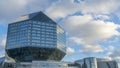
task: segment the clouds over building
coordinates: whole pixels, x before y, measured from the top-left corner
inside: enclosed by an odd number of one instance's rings
[[[84,15],[82,16],[71,16],[65,19],[62,24],[63,26],[63,28],[64,26],[66,30],[71,36],[70,40],[73,40],[69,42],[72,42],[78,45],[82,45],[83,46],[82,50],[85,50],[86,53],[86,51],[90,52],[88,51],[99,52],[104,51],[104,48],[98,44],[101,40],[102,41],[108,42],[105,40],[108,40],[113,37],[115,36],[119,36],[120,35],[119,31],[116,30],[120,28],[120,25],[116,24],[113,22],[108,22],[101,20],[94,20],[94,18],[92,16],[88,15]]]
[[[51,5],[52,5],[53,1],[54,2],[58,0],[1,0],[0,5],[0,13],[1,11],[0,16],[0,23],[8,23],[12,22],[15,18],[25,14],[36,12],[40,11],[41,9],[43,11],[44,10]]]
[[[68,33],[69,37],[66,38],[68,39],[67,41],[69,46],[67,50],[68,55],[69,54],[72,54],[76,52],[76,51],[74,48],[70,47],[72,45],[76,47],[78,47],[74,45],[76,45],[80,46],[79,53],[98,53],[103,52],[103,54],[106,50],[106,48],[110,49],[109,45],[103,45],[99,43],[101,42],[105,43],[104,42],[108,43],[111,41],[116,40],[112,38],[114,37],[118,38],[120,34],[119,29],[120,31],[120,24],[115,23],[117,22],[112,21],[112,14],[114,14],[119,17],[120,17],[119,12],[120,4],[120,0],[81,0],[16,0],[8,0],[10,1],[5,0],[1,0],[0,5],[0,24],[10,23],[17,17],[26,14],[39,11],[41,10],[43,11],[50,17],[54,20],[56,21],[60,19],[60,21],[59,22],[66,31]],[[115,55],[117,51],[118,53],[120,49],[117,50],[118,46],[115,46],[114,44],[114,50],[107,52],[109,53],[109,57],[115,57],[119,58],[120,56],[120,54]],[[5,45],[5,38],[2,38],[1,42],[1,46]],[[113,41],[117,43],[119,42],[117,41]]]

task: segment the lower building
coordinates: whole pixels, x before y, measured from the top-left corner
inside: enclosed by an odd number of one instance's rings
[[[63,62],[59,62],[49,61],[34,61],[30,63],[26,62],[19,63],[14,66],[17,68],[70,68],[68,67],[73,68],[79,68],[77,65],[70,66],[70,63],[72,65],[72,63]],[[69,64],[69,65],[68,66],[68,64]]]
[[[80,64],[78,65],[82,67],[79,68],[119,68],[118,65],[118,63],[116,61],[102,58],[88,57],[90,58],[83,58],[85,59],[75,61],[75,63]]]
[[[120,62],[118,63],[116,64],[118,64],[118,68],[120,68]]]
[[[1,66],[0,67],[3,68],[119,68],[118,65],[120,64],[115,61],[106,59],[92,57],[88,57],[88,58],[81,59],[74,62],[64,62],[60,61],[62,62],[56,61],[39,61],[25,62],[21,62],[13,63],[9,62],[7,63],[2,61],[0,64]],[[3,61],[3,58],[2,59]]]

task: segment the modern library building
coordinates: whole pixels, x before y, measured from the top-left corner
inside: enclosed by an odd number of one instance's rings
[[[65,32],[63,28],[58,24],[55,22],[42,12],[41,11],[39,12],[33,13],[22,16],[15,20],[15,22],[9,24],[8,27],[7,37],[6,44],[5,53],[5,57],[1,58],[0,59],[0,68],[118,68],[118,65],[116,61],[104,59],[99,59],[94,57],[90,57],[79,60],[72,62],[63,62],[61,61],[62,59],[66,54],[66,41]]]

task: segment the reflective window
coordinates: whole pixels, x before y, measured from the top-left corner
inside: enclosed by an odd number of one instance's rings
[[[65,33],[63,29],[59,26],[57,26],[57,47],[61,50],[65,52],[66,52],[66,45],[65,47],[66,44]]]
[[[8,33],[7,46],[8,44],[7,48],[9,49],[10,48],[22,47],[27,46],[35,46],[44,47],[48,46],[51,47],[55,47],[55,46],[57,42],[56,40],[57,40],[56,25],[57,24],[44,22],[34,21],[22,21],[24,22],[14,23],[10,24],[8,28],[9,30],[8,29]],[[39,44],[44,44],[44,46],[42,45]]]
[[[118,68],[120,68],[120,63],[118,61]]]

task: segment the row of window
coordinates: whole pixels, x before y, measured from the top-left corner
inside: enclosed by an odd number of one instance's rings
[[[38,28],[26,29],[22,29],[24,28],[20,29],[12,29],[10,30],[9,28],[9,33],[20,32],[30,32],[34,31],[38,32],[42,31],[47,32],[56,32],[56,28],[40,28],[42,29]]]
[[[20,37],[14,37],[8,38],[8,42],[9,40],[13,41],[12,40],[16,41],[19,40],[19,41],[24,40],[57,40],[56,36],[46,37],[48,36],[44,37],[36,37],[38,36],[34,37],[24,37],[20,36],[22,37],[18,36]]]
[[[40,46],[44,44],[45,45],[56,45],[56,42],[48,42],[42,41],[40,42],[17,42],[9,43],[8,41],[7,45],[12,45],[12,46],[16,45],[14,46],[23,45],[32,45],[33,44],[40,45]]]
[[[51,37],[51,35],[47,35],[35,36],[30,35],[28,36],[20,35],[22,36],[12,36],[7,39],[9,40],[14,39],[18,40],[16,39],[40,39],[38,40],[43,39],[57,39],[56,35],[52,35]]]
[[[31,28],[29,29],[34,28],[56,28],[56,26],[51,26],[39,25],[31,25],[33,26],[27,25],[26,26],[24,25],[20,26],[9,27],[9,29],[18,29],[27,28]]]
[[[12,34],[16,35],[29,34],[55,34],[57,33],[53,30],[47,30],[45,31],[30,31],[32,32],[28,31],[29,32],[25,31],[15,32],[13,31],[9,32],[9,35],[14,35]]]
[[[43,43],[57,43],[55,42],[65,44],[65,42],[61,42],[57,41],[54,39],[45,39],[39,40],[35,39],[29,40],[11,40],[13,39],[9,40],[8,39],[7,43],[12,43],[10,42],[15,43],[20,43],[24,42],[22,43],[26,42],[29,43],[30,42]]]
[[[33,44],[35,43],[31,44],[31,46],[40,47],[44,47],[51,48],[55,48],[55,45],[51,44],[46,45],[48,44]],[[29,46],[27,45],[20,45],[18,46],[14,45],[11,45],[7,46],[7,49],[13,48],[22,47]]]
[[[62,64],[58,63],[60,64],[55,63],[51,64],[53,63],[48,64],[50,63],[47,64],[46,62],[46,64],[40,63],[36,64],[33,64],[32,67],[38,67],[36,68],[40,67],[53,68],[57,67],[56,68],[62,67],[65,68],[68,66],[64,64]]]
[[[57,34],[54,32],[42,32],[30,33],[23,33],[25,32],[18,33],[20,32],[16,33],[8,34],[8,36],[14,35],[14,36],[18,35],[16,36],[26,36],[24,35],[36,36],[48,35],[52,35],[50,36],[55,35]]]
[[[31,21],[23,21],[25,22],[13,23],[8,26],[11,27],[21,26],[22,27],[27,26],[31,26],[34,25],[32,26],[36,25],[35,26],[39,25],[44,26],[48,26],[55,27],[57,25],[55,23],[43,22]]]
[[[9,39],[6,41],[11,42],[15,42],[19,41],[17,42],[24,41],[40,41],[38,42],[43,41],[56,41],[56,39],[52,38],[47,38],[35,39],[37,38],[33,39],[28,39],[24,38],[26,39]]]
[[[41,37],[39,38],[45,37],[49,37],[47,38],[52,37],[54,37],[52,36],[56,37],[56,34],[54,33],[41,33],[31,34],[27,34],[23,33],[25,34],[19,33],[21,34],[9,34],[8,36],[9,38],[13,38],[17,37],[18,38],[26,36],[27,37]]]

